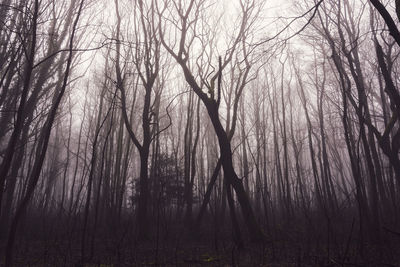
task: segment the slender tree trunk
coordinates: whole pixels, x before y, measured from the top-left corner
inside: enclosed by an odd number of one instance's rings
[[[73,25],[69,46],[69,54],[62,86],[59,91],[54,93],[52,105],[40,137],[39,143],[36,152],[36,159],[31,173],[27,190],[25,196],[17,209],[10,228],[5,254],[5,266],[8,267],[12,266],[13,248],[18,224],[28,205],[37,184],[41,171],[45,157],[53,123],[58,109],[66,89],[70,71],[73,55],[73,46],[74,38],[77,26],[81,13],[84,1],[82,0]],[[37,19],[39,4],[37,0],[35,2],[35,10],[34,17],[35,25]],[[33,57],[32,62],[33,64]]]

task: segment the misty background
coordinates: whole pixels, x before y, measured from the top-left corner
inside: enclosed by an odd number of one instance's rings
[[[194,266],[198,265],[221,266],[395,266],[399,264],[400,132],[399,52],[400,38],[399,30],[400,8],[398,1],[376,0],[330,1],[273,1],[251,0],[223,1],[195,0],[95,0],[1,0],[0,5],[0,234],[0,266]]]

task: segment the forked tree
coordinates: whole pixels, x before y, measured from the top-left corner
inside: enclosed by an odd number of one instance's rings
[[[232,60],[235,56],[239,56],[241,50],[244,62],[248,55],[246,37],[251,27],[257,7],[257,3],[253,1],[240,1],[241,13],[241,20],[234,39],[231,43],[224,56],[220,58],[218,69],[213,75],[209,74],[210,78],[199,73],[195,73],[190,58],[194,48],[193,43],[199,37],[196,28],[206,17],[200,17],[200,15],[207,5],[207,1],[199,1],[191,0],[186,6],[184,1],[179,1],[171,5],[168,1],[164,1],[163,6],[159,5],[157,6],[160,17],[160,38],[164,47],[180,66],[183,72],[186,81],[190,87],[201,100],[206,109],[218,139],[221,158],[221,162],[224,172],[225,181],[228,187],[232,186],[235,191],[245,221],[252,240],[264,240],[265,236],[258,224],[247,193],[241,180],[238,176],[233,166],[232,149],[229,136],[231,134],[225,130],[220,118],[219,109],[221,101],[221,85],[222,73],[224,69]],[[175,30],[178,40],[170,40],[166,33]],[[167,13],[173,14],[175,21],[172,23],[168,23]],[[235,217],[232,209],[232,205],[230,205],[233,223],[235,228]],[[237,103],[243,90],[243,87],[235,97]],[[200,82],[194,77],[200,75]],[[235,229],[236,235],[241,234]],[[207,93],[202,89],[207,89]]]

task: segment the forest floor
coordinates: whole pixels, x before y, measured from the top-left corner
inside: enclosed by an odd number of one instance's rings
[[[326,228],[321,224],[315,228],[306,229],[298,222],[273,227],[264,225],[264,229],[269,229],[266,243],[251,243],[246,236],[247,231],[242,226],[242,233],[245,245],[243,249],[238,249],[233,240],[229,222],[220,222],[218,227],[212,226],[211,221],[203,222],[204,227],[197,231],[190,230],[181,223],[174,223],[160,224],[158,228],[153,225],[147,240],[139,242],[134,236],[133,222],[129,220],[121,223],[119,227],[111,227],[109,223],[98,226],[96,230],[90,228],[86,237],[85,248],[85,260],[82,262],[82,239],[79,221],[73,222],[67,220],[60,224],[53,221],[40,222],[36,219],[25,222],[15,243],[14,258],[14,265],[34,267],[46,266],[101,267],[135,266],[292,266],[400,266],[400,236],[389,231],[382,231],[380,244],[369,241],[367,237],[357,232],[356,227],[352,229],[351,222],[342,225],[334,224],[331,228],[331,234],[327,234]],[[0,240],[0,266],[4,265],[5,237]]]
[[[103,238],[94,240],[94,251],[92,255],[90,241],[86,249],[87,256],[90,260],[81,261],[81,245],[79,240],[48,240],[44,241],[24,240],[19,240],[16,246],[14,262],[16,266],[58,266],[95,267],[140,266],[272,266],[400,266],[400,247],[398,243],[395,248],[393,243],[388,243],[380,247],[365,245],[361,256],[358,244],[350,244],[347,248],[344,243],[341,250],[331,245],[302,242],[292,243],[284,241],[274,241],[267,244],[256,244],[246,243],[245,249],[238,249],[229,238],[216,240],[211,236],[207,238],[203,237],[197,240],[191,240],[177,237],[174,241],[156,240],[150,240],[142,242],[136,242],[126,238]],[[1,245],[2,254],[4,251],[4,241]]]

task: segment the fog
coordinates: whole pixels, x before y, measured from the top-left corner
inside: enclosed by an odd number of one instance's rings
[[[0,266],[331,266],[395,266],[399,264],[400,132],[399,25],[400,15],[398,1],[374,0],[334,1],[282,1],[243,0],[225,1],[193,0],[70,0],[2,0],[0,7]]]

